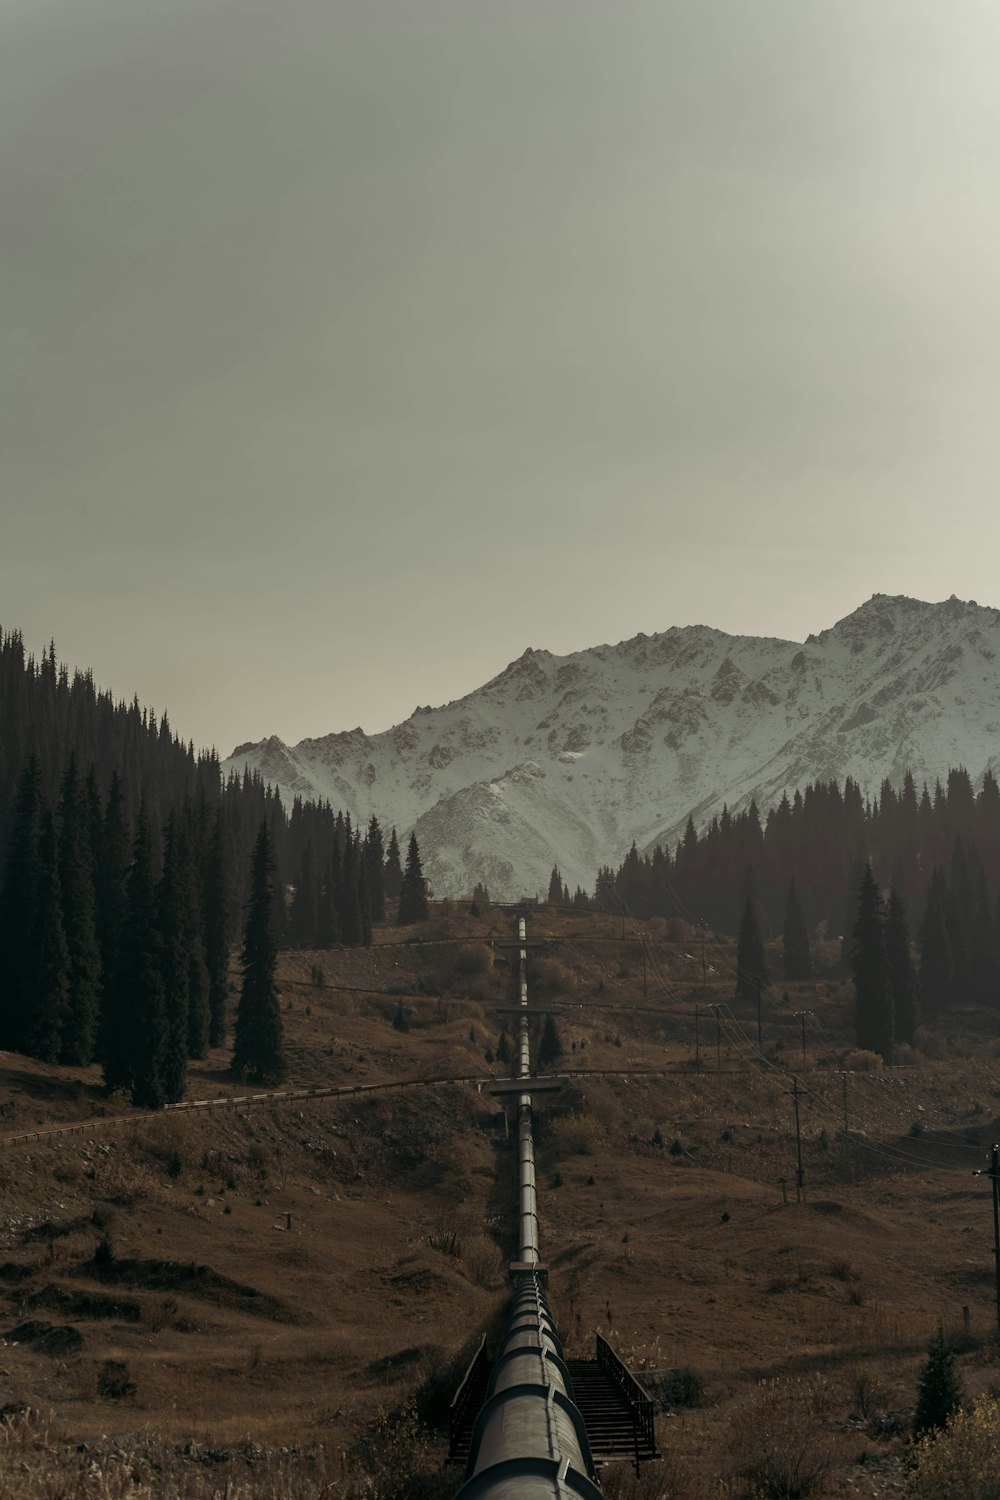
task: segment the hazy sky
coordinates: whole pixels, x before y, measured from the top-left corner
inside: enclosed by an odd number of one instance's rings
[[[0,623],[94,671],[99,683],[169,711],[174,729],[223,751],[272,731],[289,740],[360,724],[372,731],[480,685],[529,644],[562,652],[689,622],[796,638],[829,625],[877,591],[1000,604],[1000,9],[993,0],[84,0],[0,0],[0,295],[2,299]]]

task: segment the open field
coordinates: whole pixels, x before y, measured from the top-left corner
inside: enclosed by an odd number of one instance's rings
[[[829,969],[811,986],[773,986],[762,1005],[763,1064],[756,1057],[757,1013],[730,1014],[732,946],[711,938],[702,962],[697,933],[648,922],[644,989],[641,945],[616,919],[540,911],[529,919],[529,938],[557,937],[554,948],[532,955],[532,995],[558,998],[563,1068],[577,1076],[542,1116],[539,1143],[542,1238],[554,1311],[569,1355],[590,1353],[595,1328],[606,1334],[660,1400],[662,1465],[651,1467],[636,1494],[741,1494],[734,1476],[761,1426],[761,1401],[782,1404],[782,1420],[816,1449],[829,1494],[881,1494],[903,1485],[902,1454],[924,1348],[939,1323],[957,1336],[960,1369],[970,1393],[999,1387],[989,1184],[972,1176],[1000,1127],[1000,1068],[993,1016],[964,1014],[891,1071],[851,1052],[849,990]],[[125,1127],[92,1070],[55,1069],[0,1054],[0,1136],[89,1120],[91,1132],[5,1148],[0,1156],[0,1405],[44,1413],[44,1422],[9,1436],[0,1495],[28,1492],[24,1476],[75,1475],[81,1465],[160,1476],[149,1493],[208,1495],[239,1483],[248,1494],[363,1493],[365,1433],[413,1396],[431,1425],[441,1420],[466,1349],[501,1309],[514,1203],[514,1165],[498,1109],[472,1086],[443,1084],[345,1100],[300,1100],[161,1117]],[[444,906],[422,930],[380,929],[374,949],[282,956],[280,971],[291,1084],[320,1087],[500,1073],[496,1006],[510,1001],[504,914],[474,920]],[[399,1454],[416,1446],[413,1429],[378,1438],[394,1454],[395,1491],[380,1469],[373,1495],[454,1493],[460,1475],[434,1476],[441,1454],[432,1437],[419,1476],[406,1479]],[[190,1068],[189,1100],[237,1095],[221,1052]],[[796,1204],[793,1068],[799,1079],[805,1201]],[[38,1494],[117,1494],[117,1490],[38,1490]],[[701,1072],[694,1071],[696,1003]]]

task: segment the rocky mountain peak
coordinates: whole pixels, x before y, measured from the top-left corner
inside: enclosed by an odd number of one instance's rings
[[[483,687],[442,708],[424,707],[384,734],[368,736],[359,729],[287,746],[276,736],[236,749],[225,769],[251,765],[290,794],[327,798],[362,822],[373,813],[404,836],[415,826],[435,892],[462,895],[483,879],[497,898],[545,889],[553,863],[571,885],[591,886],[600,864],[617,864],[634,839],[641,849],[678,838],[690,813],[700,827],[726,804],[735,812],[755,800],[762,810],[812,780],[851,777],[868,793],[911,770],[920,785],[963,763],[974,777],[1000,762],[1000,612],[954,598],[937,604],[877,593],[850,614],[802,643],[733,635],[702,625],[682,626],[563,656],[530,647]]]

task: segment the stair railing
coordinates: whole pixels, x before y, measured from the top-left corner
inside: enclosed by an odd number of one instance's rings
[[[487,1341],[484,1335],[452,1400],[449,1412],[449,1458],[455,1458],[458,1440],[466,1427],[470,1425],[470,1415],[473,1422],[483,1403],[483,1398],[488,1380],[490,1364],[487,1352]]]
[[[600,1334],[596,1333],[596,1361],[609,1378],[617,1385],[631,1410],[636,1442],[636,1465],[638,1469],[640,1436],[645,1441],[646,1451],[650,1456],[655,1454],[655,1406],[648,1394],[610,1345]]]

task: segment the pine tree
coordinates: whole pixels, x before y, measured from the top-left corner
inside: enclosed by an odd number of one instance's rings
[[[856,998],[856,1033],[858,1047],[880,1054],[888,1064],[892,1061],[894,1042],[893,1006],[886,952],[884,903],[869,863],[865,869],[858,891],[857,915],[852,934],[852,972]]]
[[[383,922],[385,918],[386,898],[384,866],[385,862],[384,842],[381,827],[374,813],[369,822],[363,849],[364,868],[371,922],[375,924]]]
[[[812,965],[808,934],[793,877],[788,887],[783,935],[783,962],[785,979],[805,981],[812,977]]]
[[[225,1034],[225,1007],[228,990],[228,967],[229,959],[221,811],[216,816],[204,871],[202,891],[205,955],[208,983],[208,1042],[213,1048],[222,1044]]]
[[[558,866],[553,866],[549,883],[547,900],[549,905],[560,905],[563,899],[563,887],[561,875]]]
[[[429,916],[425,884],[423,876],[417,840],[414,832],[410,838],[406,866],[400,891],[397,925],[401,926],[426,920]]]
[[[890,890],[885,922],[885,948],[896,1041],[913,1046],[918,1021],[917,998],[917,984],[904,905],[894,885]]]
[[[928,1356],[920,1375],[913,1427],[914,1437],[944,1428],[953,1414],[965,1401],[964,1386],[954,1366],[954,1356],[945,1341],[941,1327],[928,1347]]]
[[[561,1055],[563,1050],[562,1043],[554,1017],[550,1014],[545,1017],[538,1049],[536,1064],[538,1068],[545,1068],[556,1062]]]
[[[109,1017],[114,1005],[115,972],[126,901],[127,874],[129,866],[129,844],[124,815],[124,794],[121,780],[116,771],[112,776],[98,838],[95,875],[96,925],[101,967],[101,994],[96,1044],[97,1054],[103,1061],[107,1053]]]
[[[752,889],[748,889],[744,903],[737,944],[737,970],[735,998],[755,1002],[759,986],[762,990],[770,984],[770,978]]]
[[[158,924],[160,932],[160,960],[164,996],[165,1040],[162,1074],[162,1083],[166,1102],[175,1102],[183,1097],[186,1076],[188,1008],[188,970],[183,946],[178,843],[175,821],[171,815],[164,833],[163,870],[157,890]]]
[[[241,953],[243,980],[237,1013],[231,1069],[236,1077],[248,1075],[258,1082],[281,1082],[285,1075],[285,1067],[280,1006],[275,979],[277,948],[273,932],[273,864],[267,823],[262,822],[252,857],[249,901]]]
[[[48,1063],[56,1063],[60,1056],[70,997],[70,965],[63,924],[56,833],[51,811],[44,809],[41,816],[39,835],[39,881],[34,925],[30,937],[34,961],[29,1013],[27,1018],[26,1051]]]
[[[395,826],[391,831],[389,844],[386,855],[384,870],[384,884],[386,902],[397,902],[402,888],[403,874],[398,840]]]
[[[947,917],[948,895],[944,874],[940,868],[935,868],[931,877],[926,904],[920,927],[919,993],[921,1014],[928,1018],[936,1017],[952,1000],[954,975]]]
[[[163,1083],[167,1037],[156,893],[152,873],[150,830],[144,808],[139,809],[126,888],[125,903],[105,1043],[104,1076],[109,1089],[130,1089],[134,1105],[158,1109],[167,1101]]]
[[[72,754],[61,785],[59,811],[59,870],[63,924],[68,955],[68,989],[67,1006],[60,1046],[60,1060],[66,1064],[87,1065],[94,1057],[101,995],[101,963],[96,924],[95,863],[92,839],[92,819],[85,788],[77,774],[75,758]]]
[[[3,884],[0,890],[0,1045],[6,1050],[23,1050],[26,1042],[28,1017],[31,1006],[34,960],[31,937],[35,925],[39,878],[39,823],[42,803],[40,766],[36,758],[31,755],[18,781],[6,854]]]

